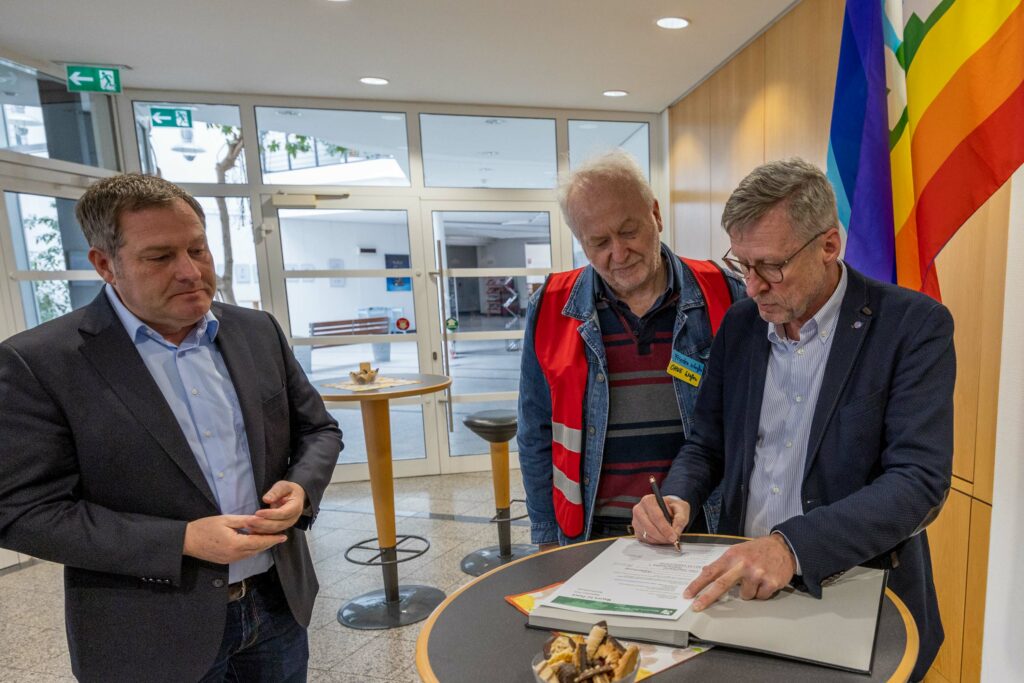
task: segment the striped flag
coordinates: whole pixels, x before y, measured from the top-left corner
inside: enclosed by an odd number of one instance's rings
[[[841,221],[847,232],[846,261],[872,276],[940,297],[934,259],[956,231],[1024,162],[1024,0],[847,0],[828,151],[828,174],[836,191]]]

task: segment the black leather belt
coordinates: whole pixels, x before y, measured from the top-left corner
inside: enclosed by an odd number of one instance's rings
[[[624,518],[619,521],[600,519],[595,518],[592,523],[591,534],[590,538],[611,538],[621,536],[625,536],[633,534],[633,530],[628,520]]]
[[[228,585],[228,602],[234,602],[243,598],[257,586],[267,581],[276,576],[276,570],[273,566],[271,569],[263,573],[248,577],[238,582],[232,583]]]

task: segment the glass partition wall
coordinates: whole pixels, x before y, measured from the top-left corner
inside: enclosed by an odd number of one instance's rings
[[[103,285],[87,262],[87,247],[74,217],[74,203],[90,182],[120,169],[158,174],[183,186],[202,203],[218,274],[218,299],[272,313],[280,322],[304,371],[314,383],[341,377],[366,360],[385,373],[444,373],[454,378],[450,392],[391,402],[395,476],[488,469],[487,444],[463,427],[464,418],[481,409],[515,410],[527,302],[548,273],[574,267],[574,243],[555,204],[556,177],[592,154],[619,146],[633,154],[661,188],[658,116],[593,112],[136,91],[117,96],[53,96],[61,79],[0,60],[0,81],[18,83],[17,95],[1,101],[4,131],[0,136],[0,251],[7,275],[0,287],[0,322],[8,335],[89,303]],[[360,413],[355,405],[330,404],[346,436],[334,480],[367,477]],[[72,156],[56,122],[74,117],[85,132]],[[323,334],[334,322],[377,320],[380,326],[354,325],[355,334]]]

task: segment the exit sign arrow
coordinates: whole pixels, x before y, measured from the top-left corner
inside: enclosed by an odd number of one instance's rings
[[[79,72],[76,71],[70,74],[69,79],[73,84],[77,86],[81,86],[85,83],[91,83],[96,80],[90,76],[86,76]]]

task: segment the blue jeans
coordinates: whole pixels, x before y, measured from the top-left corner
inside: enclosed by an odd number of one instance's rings
[[[294,620],[273,568],[269,577],[260,581],[240,599],[229,603],[224,635],[220,650],[214,663],[200,683],[219,683],[223,681],[252,683],[305,683],[307,678],[308,642],[306,629]]]

